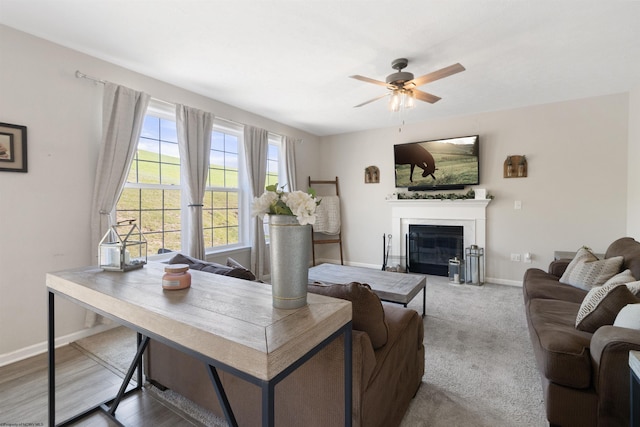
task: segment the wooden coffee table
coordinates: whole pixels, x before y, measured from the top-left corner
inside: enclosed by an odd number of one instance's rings
[[[309,281],[333,284],[343,284],[353,282],[365,283],[369,285],[374,292],[384,301],[402,304],[406,307],[409,302],[421,291],[423,295],[423,311],[422,316],[424,317],[426,313],[426,276],[419,274],[390,272],[366,268],[325,263],[309,269]]]

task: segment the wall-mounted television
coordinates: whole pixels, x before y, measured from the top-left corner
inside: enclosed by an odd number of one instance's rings
[[[405,187],[413,191],[461,189],[468,185],[479,185],[479,135],[468,136],[417,142],[406,143],[394,145],[395,173],[395,181],[396,187]]]

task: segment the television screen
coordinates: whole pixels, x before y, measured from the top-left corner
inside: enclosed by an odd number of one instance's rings
[[[479,185],[479,135],[470,136],[408,143],[394,145],[396,187],[406,187],[410,190],[461,189],[468,185]]]

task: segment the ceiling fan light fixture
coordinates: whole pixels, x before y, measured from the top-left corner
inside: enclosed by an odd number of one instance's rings
[[[389,108],[392,112],[396,112],[400,110],[402,102],[401,96],[399,92],[401,91],[397,90],[394,90],[390,98],[389,103]]]

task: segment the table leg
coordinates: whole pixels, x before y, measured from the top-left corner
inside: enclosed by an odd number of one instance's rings
[[[352,374],[352,327],[350,321],[344,331],[344,341],[345,385],[345,427],[352,427]]]
[[[232,427],[237,427],[238,425],[232,410],[227,396],[222,385],[217,369],[214,366],[210,365],[208,371],[219,401],[224,413],[228,423]]]
[[[423,289],[423,310],[422,317],[425,317],[426,315],[426,284],[425,287]]]
[[[54,320],[55,322],[54,309],[54,294],[49,291],[48,300],[48,410],[49,426],[55,426],[55,327]]]

